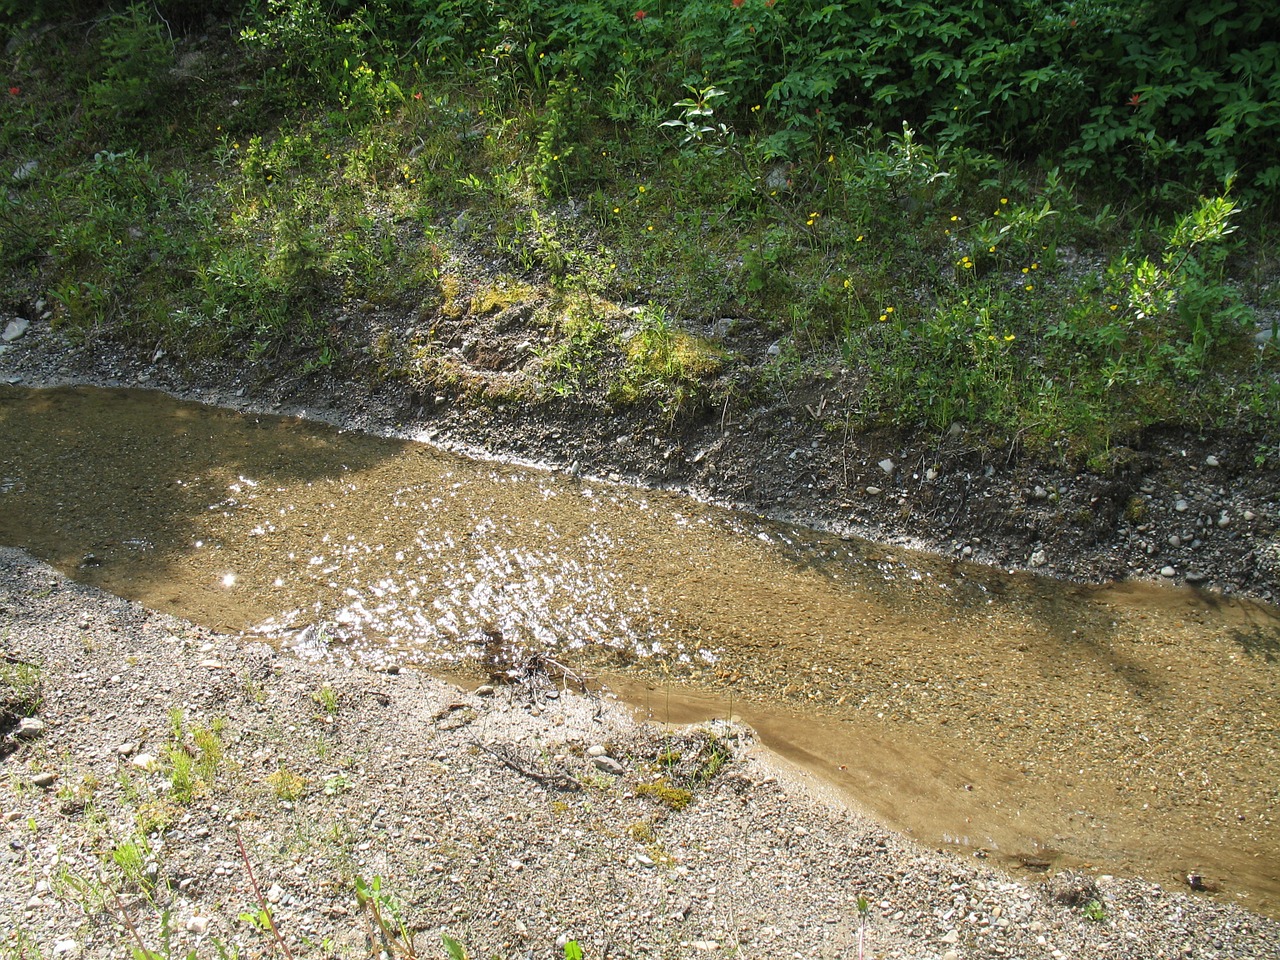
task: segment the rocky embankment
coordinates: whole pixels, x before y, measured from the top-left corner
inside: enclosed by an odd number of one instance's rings
[[[37,664],[41,705],[32,721],[8,717],[0,792],[0,946],[11,957],[117,957],[141,943],[163,956],[221,956],[370,957],[382,950],[444,957],[443,933],[478,957],[556,957],[574,939],[588,958],[738,956],[968,958],[1280,958],[1280,924],[1213,900],[1137,880],[1070,873],[1019,883],[981,863],[919,848],[815,789],[813,782],[770,761],[745,729],[721,723],[679,730],[639,721],[606,694],[581,693],[534,662],[512,685],[468,691],[418,673],[375,673],[301,659],[210,632],[72,582],[15,550],[0,550],[0,635],[9,701]]]

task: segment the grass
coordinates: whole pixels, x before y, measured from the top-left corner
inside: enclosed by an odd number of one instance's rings
[[[1252,345],[1256,307],[1274,306],[1273,224],[1263,190],[1197,175],[1151,182],[1127,176],[1119,191],[1077,175],[1070,151],[1015,157],[984,145],[981,128],[893,123],[812,127],[793,102],[751,92],[750,79],[671,90],[645,71],[702,34],[669,35],[670,22],[621,20],[586,35],[633,58],[593,83],[571,65],[601,53],[530,34],[495,55],[491,40],[454,47],[434,58],[396,52],[395,37],[364,22],[288,15],[305,0],[282,0],[223,26],[242,41],[203,49],[192,35],[163,30],[148,7],[102,15],[91,32],[15,30],[6,62],[17,91],[4,100],[0,159],[8,170],[35,163],[0,213],[0,263],[15,311],[43,301],[55,324],[74,335],[110,335],[178,357],[218,356],[328,376],[402,379],[419,393],[483,403],[565,404],[596,398],[672,429],[816,375],[841,380],[845,399],[823,411],[827,428],[938,432],[957,422],[975,426],[988,442],[1061,463],[1106,467],[1108,451],[1158,424],[1264,434],[1280,412],[1280,349]],[[172,71],[192,51],[208,65],[199,82]],[[759,349],[777,340],[782,354],[761,370]],[[40,59],[68,65],[47,75],[31,68]],[[494,356],[465,352],[466,341],[490,345]],[[781,30],[774,8],[750,9]],[[163,99],[143,96],[149,82],[165,89]],[[586,16],[554,5],[548,17]],[[726,20],[718,7],[698,30]]]

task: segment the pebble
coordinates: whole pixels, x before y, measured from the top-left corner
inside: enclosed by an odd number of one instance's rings
[[[1178,512],[1186,512],[1189,508],[1188,502],[1184,499],[1180,499],[1175,502],[1174,509]]]
[[[482,684],[474,691],[475,695],[483,697],[492,696],[494,693],[494,687],[489,684]]]
[[[878,464],[879,468],[887,475],[891,476],[894,472],[896,468],[895,462],[891,458],[886,458],[879,461]]]
[[[195,915],[188,919],[184,926],[187,932],[200,936],[205,934],[210,926],[211,918],[207,916]]]
[[[155,756],[148,753],[138,753],[131,761],[131,765],[137,768],[150,771],[158,768],[158,762]]]
[[[1160,573],[1161,577],[1170,578],[1175,577],[1176,571],[1174,567],[1166,565],[1161,569]]]
[[[879,496],[882,492],[882,488],[875,486],[865,486],[865,492],[870,496]]]
[[[25,717],[20,720],[17,728],[12,735],[16,738],[23,740],[29,740],[38,737],[44,733],[46,729],[46,724],[42,721],[36,718],[30,717]]]
[[[53,947],[52,952],[53,956],[58,957],[65,957],[78,956],[82,951],[82,947],[78,941],[69,939],[64,939],[56,942]]]
[[[29,322],[24,318],[17,318],[9,322],[0,338],[7,343],[17,340],[25,334],[29,327]]]
[[[31,777],[31,783],[37,787],[48,788],[52,786],[57,780],[57,774],[50,771],[45,771],[36,774]]]
[[[606,756],[608,752],[606,748],[602,745],[593,745],[586,751],[586,755],[591,758]]]
[[[1042,567],[1046,565],[1048,561],[1046,550],[1041,549],[1033,552],[1030,556],[1028,562],[1029,566],[1034,567]]]
[[[1220,466],[1220,462],[1218,458],[1213,455],[1206,456],[1205,465],[1211,467],[1216,467]]]
[[[941,942],[952,945],[957,944],[960,938],[958,933],[954,928],[941,938]]]
[[[607,773],[620,776],[624,773],[624,768],[618,761],[608,756],[602,755],[593,758],[593,763],[596,768]]]

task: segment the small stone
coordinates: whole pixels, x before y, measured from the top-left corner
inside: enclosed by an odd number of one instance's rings
[[[1045,500],[1048,496],[1048,492],[1045,487],[1038,485],[1034,487],[1032,494],[1034,500]]]
[[[949,950],[942,955],[942,960],[959,960],[959,954],[953,950]]]
[[[957,944],[960,938],[958,933],[954,928],[941,938],[941,942],[951,945]]]
[[[70,939],[56,941],[52,950],[53,957],[72,957],[80,955],[82,951],[82,946],[77,941]]]
[[[602,745],[594,745],[587,749],[586,754],[587,756],[592,758],[606,756],[608,752],[606,748]]]
[[[1168,544],[1172,547],[1177,548],[1182,545],[1182,539],[1177,535],[1171,535],[1168,539]]]
[[[19,165],[12,174],[12,178],[16,181],[21,182],[32,178],[38,170],[40,164],[35,160],[29,160]]]
[[[774,357],[780,356],[782,349],[780,342],[773,342],[767,349],[767,356]]]
[[[1046,565],[1048,561],[1046,550],[1040,549],[1033,552],[1030,556],[1028,562],[1029,566],[1036,568],[1042,567]]]
[[[1167,578],[1175,577],[1176,571],[1174,567],[1166,565],[1160,571],[1160,576]]]
[[[1256,516],[1253,511],[1249,510],[1245,510],[1242,515],[1243,519],[1246,521],[1253,521]]]
[[[494,687],[489,684],[483,684],[476,688],[475,693],[478,696],[485,697],[494,695]]]
[[[185,924],[185,928],[187,932],[200,936],[204,935],[208,931],[211,921],[211,917],[195,915],[188,919]]]
[[[23,336],[27,331],[29,327],[29,321],[24,318],[17,318],[9,322],[0,338],[6,343],[14,341]]]
[[[616,760],[607,756],[598,756],[593,758],[593,763],[598,770],[617,776],[624,774],[624,767]]]
[[[38,787],[45,788],[51,787],[58,780],[57,773],[46,771],[35,774],[31,778],[31,783]]]
[[[655,861],[643,853],[639,853],[635,855],[636,861],[642,866],[648,868],[653,868],[655,865]]]
[[[1231,525],[1233,519],[1224,510],[1220,515],[1217,521],[1217,526],[1220,528],[1225,528]]]
[[[1219,467],[1220,463],[1219,459],[1213,455],[1206,456],[1205,465],[1211,467]]]
[[[151,771],[157,769],[158,762],[155,756],[147,753],[138,753],[131,761],[131,765],[140,769]]]
[[[1181,513],[1186,511],[1190,508],[1188,502],[1184,499],[1180,499],[1175,502],[1174,510]]]
[[[876,486],[867,486],[864,491],[870,496],[877,496],[882,493],[882,489]]]
[[[273,883],[266,893],[266,899],[272,903],[279,903],[284,896],[284,889],[277,883]]]
[[[127,756],[135,752],[138,745],[133,742],[126,742],[119,745],[115,748],[115,752],[121,756]]]
[[[887,475],[892,475],[896,469],[896,465],[892,459],[886,458],[879,461],[878,465],[883,472]]]
[[[13,734],[16,739],[29,740],[40,736],[46,731],[46,724],[42,721],[33,717],[28,717],[20,719],[18,727]]]
[[[200,662],[199,666],[210,669],[225,669],[225,664],[216,659],[206,659],[201,661]]]

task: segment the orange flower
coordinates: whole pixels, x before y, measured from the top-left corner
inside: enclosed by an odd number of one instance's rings
[[[647,16],[647,12],[643,9],[639,9],[633,14],[633,18],[637,21],[641,21]]]

